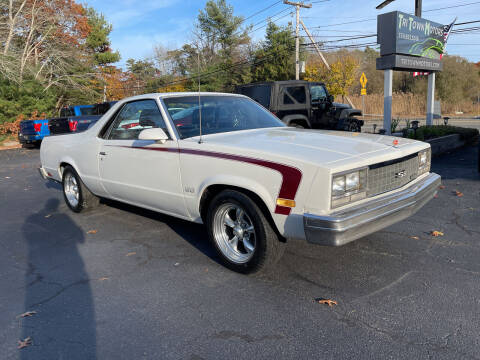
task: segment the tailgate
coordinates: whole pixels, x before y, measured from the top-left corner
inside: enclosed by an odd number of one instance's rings
[[[24,135],[48,135],[48,120],[25,120],[20,122],[20,133]]]

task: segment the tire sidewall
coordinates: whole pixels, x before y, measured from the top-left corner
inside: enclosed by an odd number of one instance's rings
[[[83,190],[81,184],[82,184],[80,179],[78,175],[74,169],[70,166],[66,166],[64,170],[62,176],[62,190],[65,202],[70,209],[75,212],[78,213],[83,209]],[[79,193],[79,200],[77,206],[72,206],[68,200],[65,193],[65,178],[68,173],[70,173],[74,176],[77,183],[77,185]]]
[[[266,235],[265,228],[258,213],[260,210],[253,201],[244,194],[234,191],[224,191],[213,199],[209,206],[206,224],[210,240],[213,244],[218,255],[225,266],[234,271],[242,273],[249,273],[257,269],[266,251]],[[231,203],[242,207],[249,217],[253,224],[255,229],[255,249],[252,257],[246,263],[237,263],[233,262],[224,255],[218,245],[213,233],[213,222],[215,214],[219,207],[227,203]]]

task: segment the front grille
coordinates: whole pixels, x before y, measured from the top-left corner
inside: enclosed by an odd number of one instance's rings
[[[419,165],[418,164],[418,154],[416,153],[405,157],[369,166],[368,175],[368,183],[367,196],[373,196],[393,190],[401,187],[413,180],[417,178]]]

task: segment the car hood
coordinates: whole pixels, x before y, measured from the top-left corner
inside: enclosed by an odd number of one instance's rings
[[[346,104],[334,102],[331,104],[337,109],[351,109],[352,107]]]
[[[222,151],[237,154],[247,154],[265,159],[282,157],[290,159],[295,162],[302,161],[333,167],[346,162],[366,163],[373,163],[377,161],[384,161],[408,155],[417,151],[427,148],[428,144],[414,140],[381,135],[335,131],[300,129],[286,127],[284,128],[277,128],[259,129],[218,134],[204,136],[203,140],[205,144]],[[398,140],[398,144],[394,146],[394,140]]]

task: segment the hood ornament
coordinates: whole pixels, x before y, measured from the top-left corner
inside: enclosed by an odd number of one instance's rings
[[[399,143],[399,140],[398,139],[394,139],[393,142],[393,147],[396,147],[394,148],[398,147]]]

